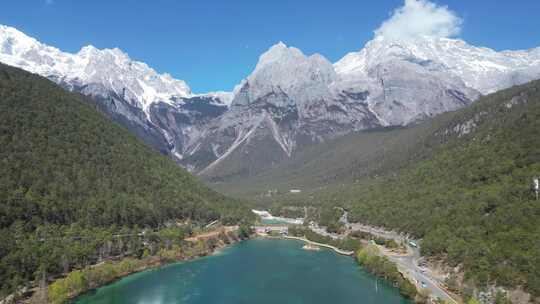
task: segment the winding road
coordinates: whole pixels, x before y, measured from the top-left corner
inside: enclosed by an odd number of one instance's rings
[[[418,266],[418,260],[420,259],[420,255],[419,250],[409,247],[410,251],[412,248],[412,254],[405,256],[395,256],[387,255],[390,260],[396,263],[401,272],[409,277],[415,280],[419,286],[430,291],[430,295],[436,298],[440,298],[448,302],[453,303],[457,303],[445,290],[440,287],[440,283],[434,278],[429,275],[429,270],[422,268]]]
[[[418,263],[421,258],[420,249],[410,246],[408,241],[412,241],[404,235],[393,231],[388,231],[383,229],[357,223],[349,223],[347,217],[348,213],[344,209],[344,213],[339,222],[343,222],[350,231],[360,231],[370,233],[376,236],[391,239],[399,243],[407,244],[408,255],[399,255],[385,254],[391,261],[395,262],[401,272],[406,276],[415,281],[417,285],[429,291],[431,296],[435,298],[439,298],[448,302],[457,304],[458,303],[450,294],[440,287],[443,283],[430,274],[430,270],[419,266]]]

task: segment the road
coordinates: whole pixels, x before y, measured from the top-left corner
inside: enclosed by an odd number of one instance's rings
[[[442,282],[440,281],[430,274],[430,270],[419,266],[418,263],[421,258],[420,249],[410,246],[408,242],[412,240],[405,235],[392,231],[388,231],[383,229],[357,223],[349,223],[347,217],[348,213],[344,210],[344,214],[339,220],[348,227],[350,231],[360,231],[367,232],[379,237],[392,239],[399,243],[403,243],[407,245],[408,255],[396,255],[385,253],[385,254],[391,261],[395,262],[399,269],[402,273],[415,281],[417,285],[429,290],[431,296],[435,298],[440,298],[451,303],[458,303],[446,291],[441,288]]]
[[[201,239],[206,239],[217,236],[221,233],[228,233],[233,231],[238,230],[239,226],[223,226],[221,228],[204,233],[193,236],[186,238],[185,237],[185,241],[193,242],[197,242]]]
[[[399,270],[405,275],[414,280],[420,286],[430,291],[431,296],[435,298],[440,298],[451,303],[457,303],[447,292],[440,287],[440,283],[436,279],[429,275],[429,270],[422,268],[418,266],[418,261],[420,258],[419,249],[414,249],[411,254],[404,256],[397,256],[387,255],[389,259],[397,264]]]

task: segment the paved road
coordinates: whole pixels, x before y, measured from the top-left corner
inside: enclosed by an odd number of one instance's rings
[[[457,303],[449,294],[440,287],[440,283],[429,275],[429,271],[418,266],[418,261],[420,257],[419,251],[415,249],[412,254],[405,256],[394,256],[388,255],[389,259],[397,264],[398,268],[406,275],[415,280],[417,284],[430,291],[430,294],[435,298],[440,298],[446,301],[453,303]]]
[[[419,248],[416,248],[409,246],[407,236],[393,231],[388,231],[383,229],[357,223],[349,223],[347,219],[347,212],[345,211],[340,221],[344,223],[351,231],[360,231],[367,232],[380,237],[393,239],[397,242],[407,244],[409,254],[405,256],[399,256],[387,255],[390,260],[396,263],[400,271],[414,280],[420,286],[430,291],[430,294],[435,298],[440,298],[451,303],[457,303],[449,294],[440,287],[442,283],[431,275],[429,270],[418,266],[418,263],[421,257]]]
[[[330,237],[335,240],[336,239],[342,239],[346,236],[342,234],[340,234],[327,232],[326,227],[322,226],[309,226],[310,229],[317,234],[325,236]]]

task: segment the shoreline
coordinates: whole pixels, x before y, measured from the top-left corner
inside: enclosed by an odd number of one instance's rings
[[[281,236],[283,237],[278,237],[280,238],[296,240],[299,240],[304,242],[308,244],[314,245],[330,249],[339,254],[347,256],[353,256],[355,252],[351,251],[342,250],[334,246],[327,244],[312,241],[305,238],[300,237],[288,236]]]
[[[304,238],[296,237],[286,237],[270,236],[258,235],[256,234],[251,237],[247,239],[238,241],[216,249],[209,254],[185,260],[167,263],[132,273],[116,279],[104,285],[94,288],[83,293],[75,297],[70,299],[67,303],[74,304],[78,298],[86,295],[86,294],[94,292],[98,289],[107,286],[125,278],[126,277],[147,271],[159,270],[163,267],[168,267],[185,262],[192,262],[202,258],[210,257],[229,247],[241,245],[242,241],[247,241],[260,239],[296,241],[300,241],[308,245],[312,244],[316,244],[316,246],[324,247],[327,249],[332,249],[336,253],[341,255],[352,256],[345,254],[341,254],[334,250],[335,247],[327,244],[324,244],[311,241]],[[359,266],[363,268],[361,265],[356,265]],[[405,298],[402,294],[401,296]]]
[[[227,248],[238,244],[246,240],[238,240],[222,246],[218,246],[203,255],[194,256],[190,258],[173,260],[169,261],[165,260],[161,260],[158,256],[149,257],[148,259],[154,259],[157,261],[150,261],[150,263],[142,267],[135,269],[134,271],[122,273],[117,277],[111,280],[80,293],[69,296],[67,303],[75,303],[76,299],[88,293],[93,292],[101,288],[119,281],[129,276],[147,271],[150,271],[180,263],[187,262],[191,262],[203,258],[216,255],[218,254]],[[305,238],[290,236],[283,236],[279,237],[255,235],[253,236],[258,237],[277,239],[296,240],[306,242],[304,243],[322,247],[332,250],[338,254],[352,257],[355,253],[351,251],[344,251],[331,245],[311,241]],[[26,303],[32,298],[28,298],[21,303]],[[246,239],[247,240],[255,239],[253,237]],[[96,264],[89,267],[94,267],[100,264]],[[122,260],[114,262],[119,264]]]
[[[420,291],[416,286],[413,281],[409,278],[405,276],[397,269],[398,265],[393,261],[388,261],[395,266],[402,278],[411,284],[415,289],[415,294],[412,298],[403,293],[402,287],[395,286],[392,281],[385,277],[372,271],[360,263],[356,257],[354,251],[350,251],[342,250],[334,246],[327,244],[312,241],[303,237],[287,236],[279,236],[261,235],[257,235],[262,238],[276,239],[301,241],[309,245],[318,246],[318,248],[323,247],[331,250],[338,254],[351,257],[356,263],[359,267],[370,273],[376,277],[384,280],[398,289],[402,297],[409,299],[414,302],[416,302],[416,298]],[[306,250],[313,250],[311,249],[303,249]]]
[[[353,256],[355,252],[351,251],[342,250],[334,246],[327,244],[315,242],[305,238],[292,236],[276,236],[264,235],[258,234],[258,236],[263,238],[278,239],[282,239],[297,240],[305,242],[305,243],[321,247],[332,250],[336,253],[347,256]]]
[[[216,255],[223,251],[224,249],[238,244],[245,239],[241,239],[230,238],[228,243],[223,242],[213,248],[189,257],[182,257],[178,256],[172,259],[162,257],[158,255],[154,255],[143,259],[137,259],[133,257],[126,257],[117,261],[103,261],[99,263],[87,266],[87,267],[81,270],[74,269],[65,276],[58,278],[47,285],[47,290],[55,283],[66,278],[71,273],[75,271],[90,270],[88,269],[96,268],[105,263],[111,264],[116,266],[124,261],[132,259],[140,262],[144,264],[133,269],[134,270],[119,273],[114,277],[89,288],[83,291],[68,294],[67,299],[64,303],[76,303],[77,298],[101,288],[114,283],[131,275],[148,271],[156,270],[162,267],[170,266],[178,263],[189,262],[202,258]],[[20,299],[15,303],[22,303],[24,304],[35,303],[36,297],[39,297],[38,293],[44,291],[39,287],[35,287],[31,289],[32,293],[30,296]],[[47,299],[47,303],[49,303],[49,299]]]
[[[190,258],[174,260],[169,261],[165,260],[159,260],[159,256],[153,256],[149,258],[156,260],[143,267],[140,267],[131,272],[122,273],[117,277],[98,286],[93,287],[81,293],[70,295],[66,303],[76,303],[76,299],[89,293],[94,292],[100,288],[113,284],[131,275],[148,271],[158,270],[162,267],[166,267],[185,262],[191,262],[201,258],[212,256],[218,254],[226,248],[240,244],[243,240],[238,240],[222,246],[218,246],[202,255],[194,256]],[[259,235],[257,234],[245,240],[252,240],[257,238],[278,239],[300,241],[310,245],[313,245],[329,249],[340,255],[349,256],[354,258],[354,252],[342,250],[334,246],[327,244],[315,242],[302,237],[286,236],[281,236]],[[29,298],[21,303],[28,303]],[[120,263],[121,261],[115,262]]]
[[[230,243],[224,246],[217,247],[213,250],[205,254],[201,255],[194,256],[190,258],[174,260],[170,261],[162,260],[150,264],[146,267],[140,268],[132,272],[123,273],[118,276],[112,280],[98,286],[92,288],[76,295],[70,296],[67,303],[74,304],[76,299],[88,293],[95,291],[100,288],[104,287],[119,281],[127,277],[132,275],[149,271],[157,270],[163,267],[166,267],[181,263],[195,261],[199,259],[216,255],[224,249],[231,246],[236,245],[244,240],[241,240],[236,242]],[[160,258],[156,256],[150,257],[158,259]]]

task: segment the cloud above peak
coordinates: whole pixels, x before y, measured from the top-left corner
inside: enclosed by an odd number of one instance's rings
[[[391,39],[405,40],[414,38],[420,36],[445,37],[452,37],[457,35],[461,32],[462,19],[458,16],[446,6],[441,6],[427,0],[405,0],[404,5],[394,10],[390,18],[382,23],[382,24],[375,32],[375,36]]]

